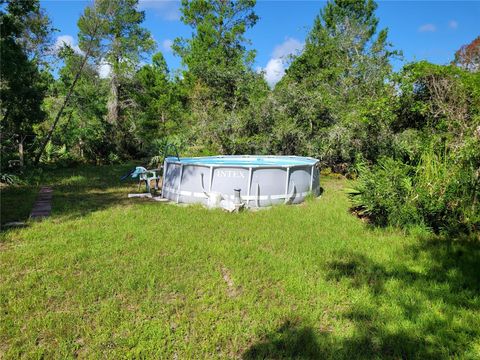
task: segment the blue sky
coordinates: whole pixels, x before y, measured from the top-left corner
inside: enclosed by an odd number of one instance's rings
[[[380,20],[380,28],[388,27],[389,31],[389,39],[395,48],[403,51],[404,60],[394,62],[394,68],[398,70],[404,62],[425,59],[434,63],[445,64],[452,60],[454,52],[462,45],[468,43],[480,34],[480,1],[379,1],[377,15]],[[300,51],[307,33],[320,9],[325,5],[324,1],[265,1],[259,0],[256,6],[256,12],[260,18],[256,26],[248,31],[246,35],[252,42],[251,47],[258,51],[254,67],[265,71],[266,80],[272,85],[282,77],[285,65],[284,56]],[[188,37],[192,30],[180,21],[180,2],[157,0],[140,0],[140,6],[146,13],[146,20],[144,24],[151,32],[158,45],[158,50],[163,52],[169,66],[173,70],[180,68],[180,59],[173,54],[169,47],[173,39],[179,36]],[[75,0],[42,0],[41,3],[53,21],[53,26],[59,30],[55,35],[58,40],[76,45],[77,23],[78,18],[89,1]]]

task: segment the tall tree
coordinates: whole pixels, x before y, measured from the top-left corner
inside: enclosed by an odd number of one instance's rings
[[[18,155],[23,166],[24,146],[27,139],[32,141],[32,126],[43,120],[45,115],[41,108],[42,102],[46,92],[49,74],[42,71],[39,66],[43,50],[49,46],[49,39],[48,35],[51,31],[50,21],[41,9],[38,0],[9,1],[4,7],[5,0],[1,0],[0,25],[2,30],[0,40],[0,55],[2,63],[0,67],[1,131],[2,144],[7,143],[7,139],[15,138],[18,148]]]
[[[214,0],[210,1],[204,0],[182,0],[182,21],[194,29],[191,39],[177,38],[173,47],[174,51],[182,58],[182,62],[187,68],[183,75],[190,89],[202,87],[206,87],[211,99],[228,108],[234,108],[241,99],[241,95],[238,90],[250,67],[255,55],[254,51],[248,51],[246,47],[248,41],[244,35],[247,29],[253,27],[259,18],[254,12],[255,0],[244,0],[232,1]]]
[[[332,79],[336,81],[340,80],[346,85],[344,90],[352,90],[350,85],[361,84],[369,84],[371,79],[377,80],[378,84],[381,84],[385,75],[390,69],[389,58],[397,53],[388,50],[387,35],[389,30],[383,29],[377,33],[378,19],[375,15],[376,3],[372,0],[335,0],[327,3],[315,20],[312,29],[307,37],[304,52],[294,60],[287,72],[287,78],[292,78],[298,81],[304,79],[321,72],[325,81]]]
[[[73,158],[84,161],[93,161],[100,157],[106,157],[109,152],[109,145],[105,140],[105,135],[109,130],[110,125],[105,122],[106,108],[106,103],[108,92],[107,81],[100,78],[95,64],[87,63],[84,67],[61,118],[58,123],[57,129],[52,136],[52,143],[64,146],[69,155]],[[49,115],[50,121],[46,122],[45,126],[49,125],[57,113],[79,70],[84,57],[74,52],[71,48],[66,47],[60,51],[59,56],[64,60],[64,65],[59,71],[59,78],[52,85],[44,106]]]
[[[101,24],[100,42],[102,50],[98,55],[97,62],[110,67],[110,95],[108,103],[108,110],[107,119],[114,127],[114,142],[116,142],[120,151],[123,151],[126,127],[121,120],[122,115],[121,110],[131,103],[123,97],[128,94],[122,90],[122,83],[129,81],[133,75],[143,55],[154,49],[155,43],[149,31],[141,26],[145,16],[144,12],[138,10],[138,0],[96,0],[93,7],[95,15]],[[84,30],[80,25],[80,37],[83,36]]]
[[[390,58],[398,53],[391,51],[387,39],[387,28],[377,32],[378,19],[375,15],[376,3],[372,0],[332,0],[327,3],[316,18],[306,41],[304,51],[293,60],[285,76],[277,85],[275,89],[278,112],[277,121],[277,151],[304,153],[317,156],[329,164],[352,162],[358,154],[372,159],[388,141],[388,123],[393,115],[390,106],[393,90],[387,81],[391,73]]]
[[[192,140],[197,146],[196,150],[202,152],[234,153],[249,146],[238,146],[240,142],[245,143],[246,125],[247,108],[254,102],[259,95],[264,96],[268,90],[260,74],[256,74],[252,68],[255,52],[247,49],[249,42],[245,37],[245,32],[256,24],[258,17],[254,12],[255,0],[226,1],[222,0],[196,0],[190,1],[182,0],[182,21],[193,29],[192,38],[177,38],[172,49],[180,56],[185,67],[183,75],[188,101],[191,123],[189,129]]]

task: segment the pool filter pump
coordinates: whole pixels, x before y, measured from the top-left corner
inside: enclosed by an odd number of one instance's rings
[[[233,200],[235,205],[241,205],[241,197],[240,192],[241,194],[241,189],[234,189],[234,198]]]

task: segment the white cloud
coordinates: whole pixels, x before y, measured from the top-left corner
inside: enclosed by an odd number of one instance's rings
[[[457,29],[458,27],[458,22],[456,20],[453,20],[449,21],[449,25],[448,23],[449,28],[453,29]]]
[[[144,10],[150,9],[154,11],[154,12],[165,20],[171,21],[175,21],[180,20],[180,1],[162,0],[139,0],[138,7],[139,9]]]
[[[428,23],[419,27],[418,31],[421,32],[435,32],[437,29],[435,25],[430,23]]]
[[[275,47],[272,53],[272,57],[268,62],[265,68],[257,68],[257,72],[263,72],[265,79],[271,88],[284,76],[287,63],[290,55],[294,55],[298,54],[303,50],[304,44],[295,38],[291,38],[287,37],[283,43]]]
[[[57,52],[65,45],[71,47],[74,51],[75,53],[79,54],[83,54],[83,52],[76,43],[75,39],[70,35],[61,35],[56,38],[55,44],[53,46],[54,51]]]
[[[262,69],[264,73],[264,77],[268,84],[272,87],[279,81],[281,80],[285,73],[285,69],[284,62],[282,59],[278,58],[273,58],[268,61],[266,68]]]
[[[273,55],[272,53],[273,58],[281,58],[286,57],[290,55],[299,53],[303,48],[304,44],[302,43],[298,40],[294,38],[286,38],[284,42],[282,44],[278,45],[274,48]]]
[[[103,79],[107,78],[110,76],[111,70],[111,65],[104,61],[103,61],[99,64],[98,69],[99,77]]]
[[[162,45],[163,49],[167,52],[171,52],[172,50],[173,41],[170,39],[165,39],[162,43]]]

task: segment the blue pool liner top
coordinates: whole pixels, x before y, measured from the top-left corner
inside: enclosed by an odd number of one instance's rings
[[[175,157],[169,157],[165,160],[169,162],[179,162],[183,164],[209,165],[246,166],[288,166],[311,165],[316,164],[319,160],[311,157],[289,156],[251,156],[232,155],[228,156],[218,156],[200,157],[182,158],[178,159]]]

